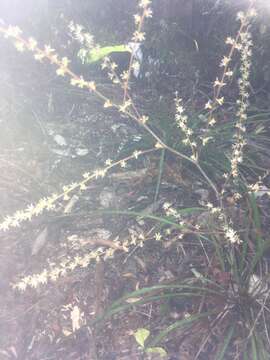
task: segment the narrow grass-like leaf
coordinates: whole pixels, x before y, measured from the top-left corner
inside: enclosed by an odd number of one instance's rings
[[[258,358],[260,360],[268,360],[270,359],[270,355],[265,346],[263,340],[263,338],[260,333],[256,332],[255,333],[255,338],[257,342],[258,354],[259,355]]]
[[[146,218],[168,225],[170,225],[174,227],[180,229],[182,229],[186,226],[181,226],[181,225],[171,220],[170,218],[157,216],[150,214],[142,212],[133,211],[127,210],[98,210],[91,213],[107,214],[116,215],[123,215],[135,217]],[[195,212],[201,212],[206,210],[202,208],[186,208],[184,209],[179,209],[178,212],[179,214],[186,215],[191,214]]]
[[[226,261],[225,257],[223,253],[223,248],[220,244],[219,237],[218,239],[216,234],[213,234],[212,239],[212,241],[215,247],[216,254],[219,260],[220,266],[221,264],[222,271],[225,271],[225,261]]]
[[[143,288],[132,292],[125,295],[111,305],[111,309],[118,306],[129,298],[137,298],[146,294],[160,290],[170,290],[177,289],[178,291],[183,290],[183,291],[188,290],[193,291],[192,295],[193,294],[196,294],[196,291],[201,291],[202,294],[206,294],[221,295],[221,291],[225,291],[221,286],[217,286],[217,290],[210,289],[205,286],[205,287],[196,286],[184,284],[179,285],[177,284],[173,284],[169,285],[158,285],[146,288]],[[191,279],[194,281],[194,278]],[[216,285],[215,283],[212,284]]]
[[[261,222],[260,215],[257,204],[256,199],[254,194],[252,193],[253,194],[249,194],[249,200],[252,211],[252,219],[255,227],[256,239],[257,245],[260,251],[261,250],[262,250],[264,246],[264,241],[261,235]]]
[[[187,297],[185,298],[199,297],[207,295],[216,295],[220,296],[224,292],[226,295],[226,291],[219,285],[207,279],[204,279],[210,284],[216,286],[218,290],[209,289],[207,286],[203,287],[185,284],[177,285],[174,284],[170,285],[158,285],[150,287],[137,290],[129,293],[125,295],[113,303],[107,311],[102,315],[94,320],[94,323],[107,319],[116,314],[124,311],[135,306],[143,305],[147,303],[155,301],[164,300],[171,298],[177,297],[182,298]],[[159,291],[174,290],[178,290],[178,292],[164,293],[166,294],[151,295],[148,293]],[[194,277],[189,279],[185,279],[188,281],[194,281]],[[132,302],[129,302],[129,299],[132,299]],[[135,302],[134,299],[139,299]],[[181,290],[183,291],[179,292]]]
[[[224,340],[222,349],[220,350],[219,354],[217,354],[216,360],[221,360],[225,359],[226,351],[227,350],[229,345],[230,345],[231,340],[234,334],[235,328],[236,325],[234,323],[230,328]]]
[[[159,171],[158,175],[156,188],[155,193],[154,202],[156,202],[158,198],[160,187],[162,176],[164,168],[165,151],[167,150],[163,149],[162,148],[161,152],[159,164]]]
[[[203,292],[202,294],[184,293],[178,293],[172,294],[174,293],[170,294],[167,294],[154,296],[150,296],[142,299],[138,298],[138,299],[135,303],[133,300],[130,304],[127,300],[125,303],[112,306],[102,315],[96,318],[93,322],[93,323],[97,323],[98,322],[103,321],[117,314],[125,311],[133,307],[141,305],[144,305],[151,302],[163,300],[167,300],[171,298],[177,297],[181,298],[182,297],[186,297],[190,299],[192,297],[199,297],[203,296]]]
[[[247,258],[248,249],[249,235],[248,233],[245,233],[243,237],[243,241],[240,253],[239,271],[240,274],[242,274],[244,270],[245,265]]]
[[[158,334],[147,346],[149,347],[153,347],[160,343],[161,340],[165,337],[171,332],[177,329],[188,327],[192,326],[194,322],[198,321],[214,313],[215,312],[206,312],[204,313],[195,315],[191,315],[191,316],[185,319],[177,321],[169,326]]]
[[[265,250],[267,246],[267,244],[264,240],[261,235],[261,221],[259,212],[255,196],[254,194],[250,194],[249,197],[249,202],[251,207],[252,213],[252,219],[255,230],[255,236],[256,242],[255,253],[252,260],[250,267],[250,274],[252,274],[253,273],[256,266],[261,259]]]
[[[254,335],[252,335],[251,340],[251,344],[252,356],[252,360],[262,360],[258,358],[258,353],[257,348],[256,339]]]

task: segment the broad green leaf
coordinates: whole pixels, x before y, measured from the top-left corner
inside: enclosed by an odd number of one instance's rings
[[[144,348],[144,345],[146,340],[149,336],[150,335],[150,331],[146,329],[142,328],[140,328],[135,332],[134,336],[138,344],[143,348]]]
[[[157,353],[161,356],[164,357],[162,356],[167,356],[167,353],[163,348],[159,347],[151,347],[153,348],[148,348],[146,349],[146,353]]]
[[[97,62],[101,60],[105,57],[110,55],[113,52],[131,52],[130,48],[128,46],[124,45],[114,45],[116,46],[111,46],[99,47],[89,50],[85,55],[83,51],[79,51],[79,52],[78,56],[82,58],[84,62],[89,64]]]

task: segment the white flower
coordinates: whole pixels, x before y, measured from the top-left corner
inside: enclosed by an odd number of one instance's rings
[[[205,105],[205,109],[210,109],[211,111],[212,107],[212,103],[210,99]]]
[[[220,64],[221,67],[226,67],[229,63],[231,59],[228,57],[224,56]]]
[[[159,142],[158,141],[155,145],[155,148],[160,149],[165,147]]]
[[[152,9],[148,8],[146,10],[145,8],[144,14],[146,18],[151,18],[153,14]]]
[[[151,0],[141,0],[139,3],[139,7],[143,8],[147,8],[151,3]]]
[[[233,244],[235,243],[240,244],[242,242],[239,237],[235,230],[234,230],[230,227],[229,226],[225,226],[224,229],[225,233],[225,237]]]
[[[6,37],[12,36],[13,37],[18,37],[22,32],[20,28],[16,26],[9,26],[7,30],[5,32]]]
[[[14,44],[15,48],[20,52],[23,52],[25,50],[25,46],[23,42],[21,41],[16,41]]]
[[[132,41],[137,42],[141,42],[145,40],[145,33],[137,30],[133,33]]]
[[[233,38],[229,37],[228,36],[225,42],[226,44],[230,45],[234,45],[235,44],[235,40]]]
[[[112,102],[110,101],[112,100],[107,99],[104,104],[104,106],[103,104],[104,108],[108,108],[113,106]]]
[[[59,76],[65,76],[66,72],[66,68],[65,68],[61,66],[62,67],[60,67],[56,70],[56,74]]]
[[[166,210],[167,210],[171,207],[171,203],[167,202],[166,201],[163,205],[163,209]]]
[[[35,48],[37,47],[37,42],[34,38],[30,37],[28,40],[28,49],[32,51],[36,49]]]
[[[107,159],[105,162],[105,163],[107,166],[111,166],[112,164],[112,160],[111,159]]]
[[[139,121],[143,124],[145,124],[149,119],[149,117],[145,115],[142,115],[139,119]]]
[[[140,23],[142,18],[139,14],[135,14],[134,16],[134,20],[136,25]]]
[[[136,150],[133,152],[133,156],[137,159],[141,153],[141,151]]]

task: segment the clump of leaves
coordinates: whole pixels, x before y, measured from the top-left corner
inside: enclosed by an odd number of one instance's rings
[[[270,352],[269,333],[269,321],[270,291],[268,283],[267,266],[264,265],[264,254],[269,248],[269,240],[262,235],[260,210],[257,205],[254,194],[247,196],[246,203],[247,209],[244,218],[249,219],[242,224],[242,242],[238,247],[225,245],[219,234],[214,234],[210,231],[211,235],[200,239],[204,241],[203,248],[208,244],[207,256],[210,260],[207,267],[203,266],[199,270],[199,264],[195,264],[191,267],[189,275],[173,284],[162,284],[143,288],[127,294],[115,302],[104,315],[104,319],[133,308],[155,303],[159,305],[177,303],[180,307],[180,319],[169,324],[167,319],[164,324],[164,329],[154,336],[150,336],[150,331],[144,328],[138,329],[134,335],[137,342],[146,353],[155,352],[163,354],[173,336],[173,332],[177,332],[179,344],[185,344],[186,338],[193,343],[192,359],[202,359],[207,354],[208,358],[217,360],[234,359],[237,353],[242,359],[269,359]],[[189,304],[188,311],[182,304]],[[153,319],[153,330],[155,325]]]

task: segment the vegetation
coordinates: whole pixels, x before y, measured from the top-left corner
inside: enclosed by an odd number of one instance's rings
[[[96,309],[89,319],[78,305],[69,306],[72,331],[63,332],[65,336],[75,336],[81,328],[88,327],[92,329],[107,325],[114,326],[114,319],[124,317],[151,307],[155,315],[133,329],[132,340],[136,348],[134,359],[155,356],[171,358],[175,352],[180,358],[195,359],[268,359],[270,354],[269,319],[268,251],[270,246],[266,224],[265,207],[269,206],[268,167],[265,163],[265,155],[269,149],[267,122],[269,114],[258,111],[250,100],[253,52],[256,45],[252,40],[252,28],[257,16],[256,6],[252,2],[237,14],[238,31],[225,39],[227,51],[219,62],[219,72],[213,82],[211,91],[195,99],[184,98],[180,88],[175,88],[173,100],[165,98],[157,104],[153,93],[150,105],[140,105],[134,72],[139,73],[143,66],[133,47],[116,44],[98,45],[83,26],[69,23],[70,34],[79,44],[77,54],[86,67],[98,62],[108,75],[110,85],[104,80],[100,83],[81,75],[71,68],[69,57],[59,55],[51,45],[39,46],[37,39],[26,37],[18,26],[0,25],[0,33],[13,43],[18,52],[30,52],[36,61],[46,63],[54,68],[57,76],[66,79],[70,86],[95,96],[105,111],[122,118],[142,134],[138,142],[130,141],[105,159],[105,165],[92,169],[85,169],[80,179],[71,182],[10,215],[5,215],[0,225],[0,230],[4,234],[24,228],[26,223],[54,212],[52,219],[66,218],[72,214],[79,219],[83,216],[76,209],[77,201],[86,194],[91,194],[91,183],[99,183],[106,189],[105,178],[116,175],[124,177],[126,173],[131,184],[136,178],[134,172],[143,173],[146,164],[152,164],[154,176],[148,173],[149,183],[145,180],[143,187],[135,191],[133,202],[118,206],[109,199],[109,205],[102,209],[94,206],[86,211],[88,217],[101,216],[110,224],[110,219],[123,217],[126,221],[123,235],[100,240],[90,249],[82,246],[83,239],[77,240],[78,255],[66,254],[56,261],[47,261],[41,272],[23,275],[11,283],[12,289],[23,296],[26,292],[61,283],[65,277],[81,268],[86,272],[93,272],[93,263],[99,269],[107,262],[119,268],[122,261],[134,257],[144,271],[146,266],[142,259],[153,253],[164,261],[168,254],[182,260],[181,271],[175,270],[176,276],[156,278],[150,282],[138,280],[136,285],[120,294],[101,312]],[[153,16],[150,0],[140,0],[135,18],[135,29],[130,39],[137,50],[141,48],[147,36],[145,25]],[[121,54],[126,52],[129,59],[126,69],[119,71],[117,63],[110,58],[111,53]],[[173,194],[164,190],[164,176],[177,183]],[[34,254],[47,235],[44,229],[36,239]],[[97,348],[90,353],[93,359],[102,358]],[[177,310],[177,319],[170,318],[172,308]],[[228,90],[238,94],[234,104]],[[136,222],[136,231],[130,226],[129,218]],[[153,201],[145,203],[138,200],[148,198],[146,192]],[[156,66],[150,58],[150,67]],[[127,272],[128,279],[135,276]],[[75,240],[67,237],[67,242]]]

